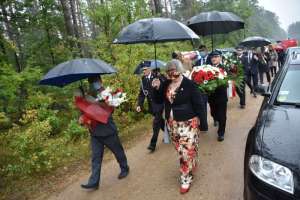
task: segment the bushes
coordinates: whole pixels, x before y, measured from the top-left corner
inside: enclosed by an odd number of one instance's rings
[[[64,137],[68,140],[66,141],[76,141],[83,138],[88,136],[88,132],[86,128],[81,126],[78,124],[78,120],[74,119],[72,120],[71,120],[66,129],[63,133],[64,133]]]
[[[8,131],[1,139],[2,141],[7,141],[7,151],[10,153],[7,155],[8,159],[6,165],[1,166],[1,172],[9,176],[16,176],[21,177],[48,171],[58,166],[65,158],[70,157],[73,153],[74,149],[68,147],[68,142],[80,139],[87,138],[88,135],[85,129],[77,124],[76,120],[71,120],[71,121],[66,129],[63,133],[65,137],[57,137],[55,138],[51,137],[53,127],[57,129],[57,122],[53,122],[53,116],[41,121],[38,119],[36,110],[31,110],[24,113],[22,120],[23,126],[16,126]],[[54,126],[50,124],[54,124]]]
[[[8,132],[8,137],[10,141],[8,146],[11,153],[12,158],[12,163],[8,164],[4,169],[8,175],[13,176],[17,174],[26,175],[43,170],[51,169],[52,165],[51,152],[48,151],[46,147],[47,145],[47,139],[51,132],[51,127],[48,120],[40,122],[41,121],[35,121],[28,126],[25,130],[20,127],[16,127],[12,129]]]

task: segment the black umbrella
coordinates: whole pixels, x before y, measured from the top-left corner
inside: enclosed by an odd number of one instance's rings
[[[187,25],[196,33],[199,35],[203,36],[210,35],[212,36],[212,49],[213,47],[213,35],[216,34],[223,34],[227,33],[244,28],[244,22],[241,18],[234,14],[230,12],[229,12],[210,11],[212,12],[204,12],[191,18],[187,21]]]
[[[142,68],[146,66],[150,68],[150,69],[154,69],[158,68],[161,69],[165,67],[166,65],[166,63],[162,61],[158,60],[145,60],[147,61],[142,61],[136,68],[134,72],[134,74],[140,74],[142,72]]]
[[[156,43],[161,42],[179,41],[200,39],[190,28],[180,22],[172,19],[166,18],[145,18],[147,19],[142,19],[135,22],[129,25],[122,29],[118,36],[113,42],[115,44],[125,44],[148,43],[153,43],[155,51],[155,61],[156,59]]]
[[[268,39],[263,37],[257,36],[253,36],[255,37],[249,37],[244,40],[239,44],[240,46],[251,47],[260,47],[265,46],[271,44],[271,41]]]
[[[103,61],[98,59],[93,59],[83,58],[81,59],[77,59],[65,62],[58,65],[49,71],[43,78],[39,83],[43,85],[50,85],[55,86],[62,87],[73,82],[93,76],[98,75],[115,73],[117,72],[115,68],[107,63]]]

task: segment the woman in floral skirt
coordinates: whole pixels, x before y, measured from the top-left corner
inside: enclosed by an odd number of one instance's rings
[[[167,126],[172,140],[176,150],[178,152],[180,164],[180,174],[181,172],[180,180],[181,184],[180,191],[182,194],[188,192],[193,179],[193,172],[196,168],[197,163],[198,145],[198,137],[200,121],[199,120],[204,113],[204,103],[200,92],[195,83],[182,75],[182,65],[180,61],[176,60],[173,60],[167,63],[167,75],[168,81],[161,83],[157,78],[153,82],[153,87],[156,88],[155,97],[155,101],[165,104],[165,116],[167,120]]]

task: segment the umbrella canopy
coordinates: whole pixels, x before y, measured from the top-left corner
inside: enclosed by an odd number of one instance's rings
[[[210,11],[212,12],[204,12],[191,18],[187,21],[187,25],[196,33],[203,36],[216,34],[220,34],[227,33],[244,28],[244,22],[241,18],[234,14],[230,12],[229,12]]]
[[[122,29],[118,36],[113,42],[115,44],[125,44],[146,43],[155,43],[159,42],[178,41],[189,40],[200,39],[190,28],[180,22],[172,19],[166,18],[145,18],[147,19],[142,19],[135,22],[129,25]]]
[[[136,67],[136,68],[134,72],[134,74],[140,74],[142,72],[142,68],[146,66],[152,68],[150,69],[154,69],[158,68],[161,69],[165,67],[166,65],[166,63],[162,61],[158,60],[147,60],[142,62]]]
[[[253,37],[249,37],[244,40],[239,44],[240,46],[251,47],[260,47],[265,46],[271,44],[271,41],[268,39],[263,37],[255,36]]]
[[[98,59],[93,59],[83,58],[81,59],[77,59],[68,61],[60,64],[55,67],[48,72],[39,83],[43,85],[51,85],[55,86],[62,87],[73,82],[93,76],[98,75],[115,73],[117,72],[115,68],[109,64],[103,61]]]
[[[227,53],[232,53],[236,51],[235,48],[224,48],[220,49],[215,49],[222,52],[222,54]]]
[[[289,39],[285,40],[282,40],[280,44],[282,47],[286,49],[290,47],[294,47],[298,46],[298,41],[295,39]]]

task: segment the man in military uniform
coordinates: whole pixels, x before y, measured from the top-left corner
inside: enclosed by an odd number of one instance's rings
[[[225,131],[226,127],[227,111],[227,104],[228,100],[227,93],[227,87],[225,86],[218,86],[215,91],[209,95],[208,101],[210,106],[211,114],[214,120],[214,124],[217,125],[218,123],[218,141],[221,141],[220,142],[224,140]],[[222,63],[222,54],[220,51],[216,50],[210,54],[211,60],[211,62],[214,67],[223,68],[224,70],[224,68],[221,63]]]
[[[153,116],[153,135],[149,144],[148,149],[152,152],[154,152],[156,148],[156,145],[160,129],[164,130],[165,123],[163,117],[162,118],[163,108],[163,104],[158,104],[154,102],[153,98],[153,94],[154,90],[152,86],[152,82],[154,78],[159,78],[161,82],[162,81],[166,80],[163,76],[158,74],[159,73],[154,73],[148,65],[144,65],[142,69],[143,71],[143,76],[141,82],[140,91],[138,97],[138,101],[136,111],[139,112],[142,110],[145,98],[147,98],[148,103],[149,111]]]

